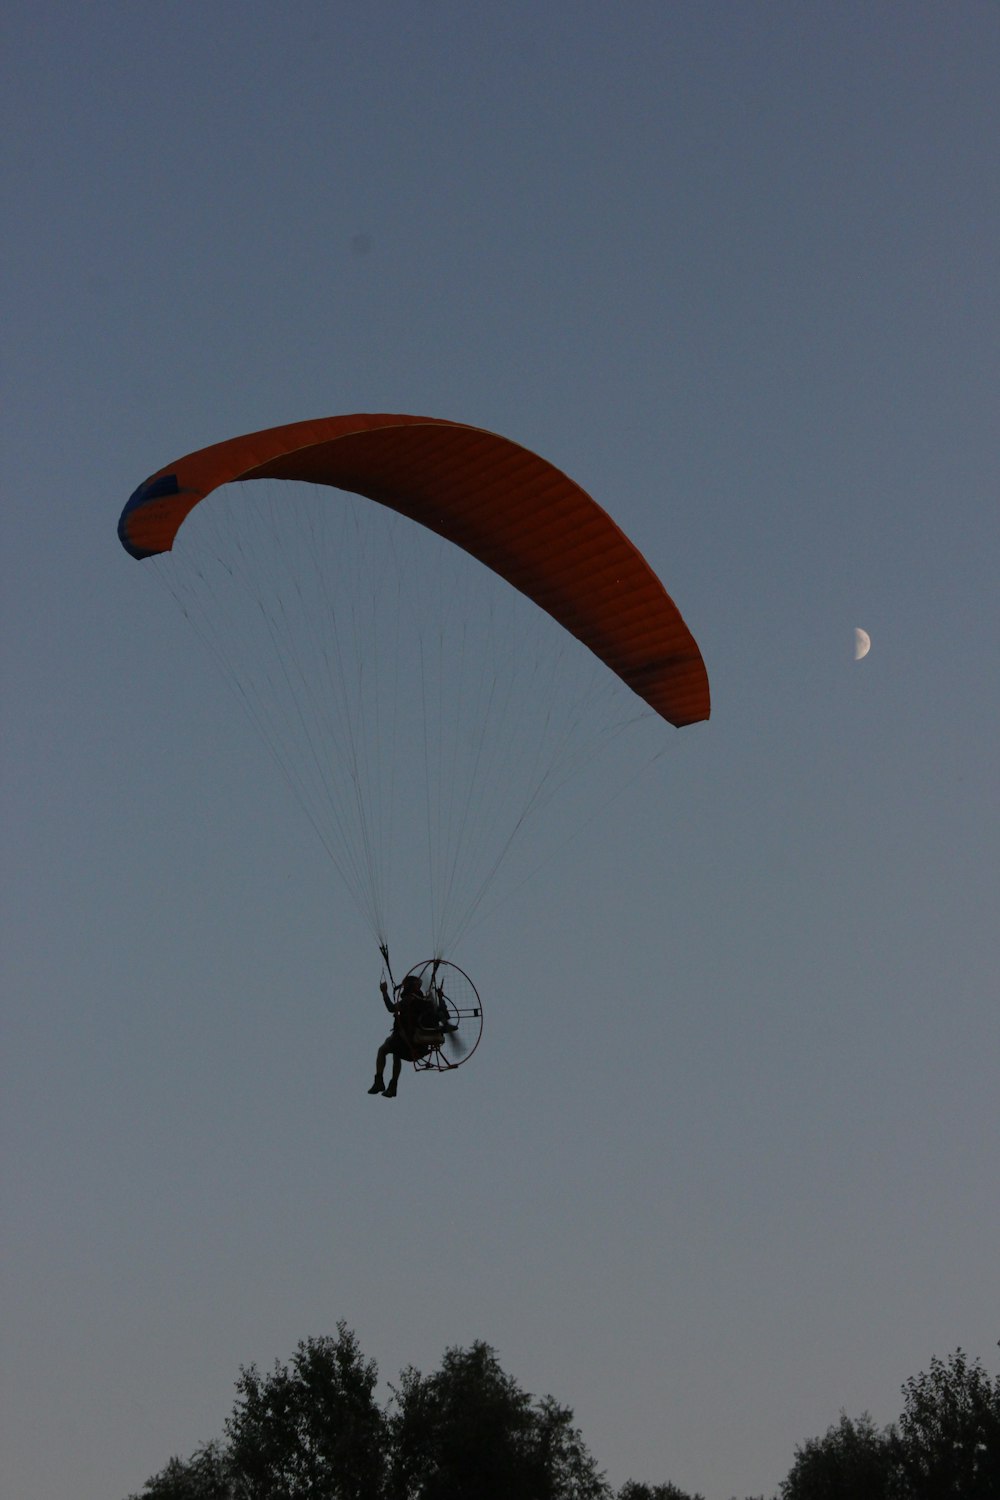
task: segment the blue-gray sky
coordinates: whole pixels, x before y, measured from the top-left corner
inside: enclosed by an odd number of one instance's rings
[[[3,465],[5,898],[4,1490],[25,1500],[108,1500],[221,1429],[240,1363],[268,1363],[346,1318],[386,1378],[482,1337],[526,1388],[568,1402],[609,1479],[669,1480],[715,1499],[774,1489],[801,1442],[847,1412],[894,1418],[902,1380],[960,1344],[994,1368],[997,1327],[997,512],[999,11],[995,5],[554,3],[12,4],[6,18],[6,386]],[[365,1096],[381,1016],[375,952],[315,838],[163,594],[114,538],[120,505],[145,475],[183,452],[258,426],[355,410],[421,411],[499,430],[562,466],[608,508],[666,580],[705,651],[715,708],[571,844],[556,812],[546,872],[473,932],[460,955],[487,997],[488,1032],[473,1065],[448,1080],[406,1078],[396,1105]],[[871,655],[852,660],[856,626],[871,632]]]

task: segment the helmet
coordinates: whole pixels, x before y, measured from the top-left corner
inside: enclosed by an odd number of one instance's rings
[[[416,974],[407,974],[402,982],[401,990],[406,991],[411,991],[422,992],[422,987],[420,977]]]

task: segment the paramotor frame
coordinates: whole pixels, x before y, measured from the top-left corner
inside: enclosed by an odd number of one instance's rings
[[[478,1047],[482,1035],[483,1017],[482,1001],[473,982],[460,967],[444,959],[431,959],[413,966],[406,977],[416,976],[425,995],[438,1013],[441,1025],[423,1028],[417,1033],[420,1042],[428,1048],[423,1055],[413,1060],[414,1071],[452,1071],[469,1060]]]

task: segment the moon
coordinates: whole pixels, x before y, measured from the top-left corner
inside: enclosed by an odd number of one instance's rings
[[[854,633],[854,658],[856,661],[862,659],[869,653],[871,646],[871,640],[869,634],[863,629],[859,628],[855,628]]]

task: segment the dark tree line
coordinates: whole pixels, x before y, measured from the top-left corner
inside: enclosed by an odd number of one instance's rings
[[[550,1396],[534,1398],[503,1370],[493,1349],[485,1343],[447,1350],[440,1369],[429,1376],[407,1367],[384,1406],[376,1398],[377,1368],[363,1357],[355,1335],[341,1322],[337,1336],[304,1340],[288,1363],[262,1375],[254,1365],[240,1370],[235,1403],[222,1439],[206,1444],[186,1461],[174,1458],[130,1500],[704,1500],[672,1485],[629,1481],[615,1494],[596,1465],[569,1411]],[[898,1423],[880,1431],[867,1414],[853,1420],[842,1414],[839,1423],[797,1449],[790,1472],[780,1487],[780,1500],[1000,1500],[1000,1384],[960,1350],[903,1385],[904,1409]]]
[[[904,1382],[904,1409],[898,1423],[879,1431],[867,1414],[853,1421],[843,1413],[838,1424],[797,1450],[793,1467],[780,1488],[781,1500],[839,1500],[840,1496],[866,1500],[1000,1500],[1000,1376],[993,1381],[978,1361],[970,1362],[960,1348],[949,1360],[932,1359],[930,1369]]]

